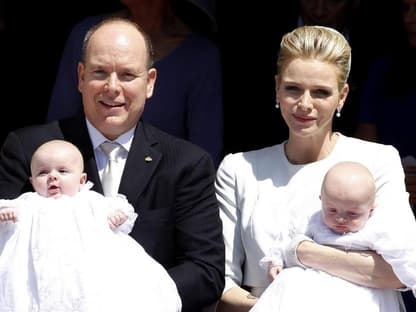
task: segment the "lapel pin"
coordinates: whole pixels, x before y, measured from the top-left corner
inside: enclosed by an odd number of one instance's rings
[[[145,162],[151,162],[152,160],[153,159],[149,156],[146,156],[145,158]]]

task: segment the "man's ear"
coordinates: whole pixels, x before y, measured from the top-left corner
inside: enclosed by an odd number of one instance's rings
[[[147,98],[149,98],[153,95],[155,82],[156,82],[157,75],[157,71],[155,68],[151,68],[148,70],[147,87]]]
[[[78,91],[81,92],[82,92],[83,87],[84,83],[84,64],[81,62],[79,62],[77,67],[78,83]]]

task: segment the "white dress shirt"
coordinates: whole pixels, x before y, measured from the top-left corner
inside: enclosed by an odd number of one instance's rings
[[[107,157],[100,147],[100,144],[105,141],[116,142],[120,144],[123,148],[123,152],[121,153],[120,158],[119,164],[116,168],[115,173],[117,175],[115,178],[119,185],[124,168],[134,135],[135,127],[120,136],[115,140],[111,141],[106,138],[86,119],[87,126],[93,147],[97,166],[101,180],[103,171],[107,163]]]

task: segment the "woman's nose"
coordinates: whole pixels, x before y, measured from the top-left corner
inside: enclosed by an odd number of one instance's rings
[[[299,100],[298,105],[302,110],[305,110],[311,107],[312,106],[310,97],[309,96],[306,92]]]

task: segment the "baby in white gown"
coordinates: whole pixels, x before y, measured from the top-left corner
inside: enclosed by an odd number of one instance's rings
[[[175,284],[163,267],[147,254],[143,248],[129,235],[137,216],[133,209],[124,196],[106,197],[89,189],[92,183],[86,182],[86,175],[83,171],[82,155],[76,147],[70,143],[60,140],[54,140],[46,143],[37,149],[33,156],[31,166],[31,181],[36,192],[25,193],[13,200],[0,200],[0,312],[100,312],[167,311],[176,312],[181,311],[181,301]]]
[[[255,312],[277,311],[281,312],[318,311],[322,312],[337,311],[394,312],[405,311],[399,291],[387,289],[378,289],[360,286],[324,272],[305,267],[298,259],[296,253],[296,248],[301,241],[310,240],[325,245],[330,245],[347,250],[374,250],[381,255],[392,267],[401,282],[416,294],[416,245],[413,239],[400,231],[400,225],[395,225],[387,218],[375,210],[375,185],[372,175],[363,165],[352,162],[341,162],[332,167],[328,172],[323,182],[321,194],[322,210],[317,212],[310,218],[306,235],[300,235],[290,238],[277,240],[273,247],[270,255],[265,257],[260,261],[260,265],[267,268],[269,278],[272,282],[250,311]]]

